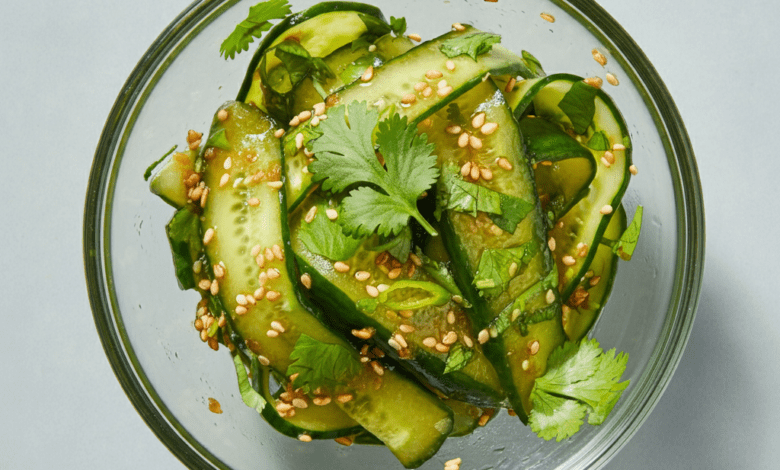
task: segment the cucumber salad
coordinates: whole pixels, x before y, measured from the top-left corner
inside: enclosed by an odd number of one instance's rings
[[[294,14],[286,0],[269,0],[256,5],[221,45],[220,53],[229,60],[261,38],[237,98],[218,107],[207,135],[190,130],[184,151],[171,150],[146,171],[152,191],[177,209],[167,227],[178,284],[201,294],[193,324],[202,341],[215,350],[225,346],[232,354],[242,400],[279,432],[297,440],[332,439],[343,445],[374,444],[386,446],[406,468],[416,468],[433,456],[448,437],[468,436],[503,409],[543,439],[566,440],[583,426],[603,423],[629,383],[621,379],[629,355],[603,350],[596,339],[586,338],[610,294],[619,259],[630,260],[641,229],[641,205],[629,223],[620,201],[636,168],[631,163],[631,143],[625,122],[596,77],[546,73],[532,53],[504,49],[499,35],[459,23],[430,41],[406,32],[405,18],[386,18],[378,8],[361,3],[327,2]]]

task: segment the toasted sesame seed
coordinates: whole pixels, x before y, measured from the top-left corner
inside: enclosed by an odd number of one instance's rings
[[[414,93],[410,93],[405,95],[404,95],[401,100],[403,104],[412,104],[416,102],[417,98],[415,94]]]
[[[611,164],[614,164],[615,162],[615,158],[613,153],[609,151],[605,151],[603,157],[604,158]]]
[[[333,439],[338,443],[345,446],[351,446],[353,443],[353,439],[347,436],[337,438]]]
[[[592,287],[596,286],[600,281],[601,280],[601,276],[593,276],[589,281],[589,285]]]
[[[453,29],[457,31],[465,31],[465,26],[460,23],[453,23],[452,26]]]
[[[275,257],[276,258],[280,260],[284,260],[284,254],[281,248],[278,244],[275,244],[271,247]]]
[[[445,64],[445,67],[450,71],[454,71],[456,67],[454,62],[451,60],[447,60]]]
[[[423,90],[429,86],[426,82],[421,81],[421,82],[416,83],[414,86],[414,90],[418,92],[422,92]]]
[[[477,150],[482,148],[482,140],[475,136],[471,135],[470,137],[469,135],[469,144],[472,148],[477,149]]]
[[[481,128],[485,123],[486,115],[484,112],[480,112],[472,119],[471,124],[475,129]]]
[[[510,277],[514,277],[517,272],[519,267],[517,263],[513,261],[509,267],[508,272]]]
[[[457,142],[459,147],[461,148],[465,148],[469,143],[469,134],[465,132],[463,132],[459,137]]]
[[[487,168],[481,168],[480,171],[480,175],[484,180],[488,181],[492,180],[493,176],[493,174],[491,170]]]
[[[202,137],[202,133],[197,132],[192,129],[188,131],[187,136],[187,142],[190,143],[200,140]]]
[[[273,252],[270,247],[266,247],[264,251],[264,255],[267,261],[271,262],[274,261],[275,257],[274,253]]]
[[[312,112],[308,110],[304,110],[299,113],[297,117],[298,117],[300,122],[304,122],[306,121],[312,117]]]
[[[629,171],[632,175],[636,175],[638,174],[638,170],[636,166],[632,164],[632,165],[629,166]]]
[[[310,435],[306,434],[302,434],[297,438],[302,442],[310,442],[312,441],[312,437]]]
[[[198,287],[203,290],[209,290],[211,286],[211,281],[208,279],[201,279],[198,283]]]
[[[442,98],[447,96],[454,90],[452,86],[446,86],[446,87],[438,89],[437,94],[438,96]]]
[[[384,292],[388,290],[389,289],[389,285],[385,284],[380,284],[377,286],[377,290],[380,292]]]
[[[608,83],[614,86],[618,86],[619,82],[617,78],[614,74],[610,73],[606,73],[606,79]]]
[[[456,125],[451,125],[447,127],[446,127],[445,131],[449,134],[456,135],[456,134],[460,134],[462,132],[462,128],[460,126]]]
[[[248,205],[252,207],[256,207],[260,205],[260,201],[258,198],[254,197],[252,198],[251,198],[247,201]]]
[[[377,288],[371,285],[367,285],[366,288],[367,293],[372,297],[376,298],[377,297],[379,296],[379,292]]]
[[[275,320],[270,323],[272,329],[279,332],[280,333],[284,333],[285,329],[283,325],[278,321]]]
[[[614,151],[622,151],[626,150],[626,149],[625,145],[618,143],[614,143],[612,149]]]
[[[287,403],[282,402],[278,402],[275,408],[278,412],[283,413],[288,411],[292,409],[293,407],[292,405]]]
[[[418,34],[414,34],[414,33],[408,35],[408,38],[416,42],[420,42],[422,39],[420,35]]]
[[[592,51],[592,53],[594,60],[600,64],[600,65],[605,66],[607,62],[607,59],[601,52],[594,48]]]
[[[462,338],[465,345],[470,348],[473,347],[473,341],[469,336],[464,335]]]
[[[209,340],[208,331],[205,329],[204,329],[200,331],[200,337],[203,342],[205,342]]]
[[[277,291],[268,291],[268,293],[266,295],[266,299],[273,302],[274,301],[278,299],[282,295]]]
[[[401,310],[397,312],[401,317],[406,318],[410,318],[413,316],[414,312],[411,310]]]
[[[275,338],[279,336],[279,332],[275,330],[268,330],[266,333],[266,335],[270,338]]]
[[[379,363],[375,361],[371,361],[371,363],[370,364],[373,370],[377,375],[381,376],[384,374],[384,370],[383,366]]]
[[[430,348],[434,348],[438,342],[435,337],[427,337],[422,340],[423,345],[424,345]]]
[[[471,161],[467,161],[461,168],[460,172],[463,177],[467,177],[470,173],[472,165]]]
[[[208,228],[205,233],[203,237],[203,243],[204,245],[208,245],[210,241],[214,238],[215,234],[215,230],[212,228]]]
[[[396,279],[400,276],[402,272],[402,268],[394,268],[388,272],[388,278],[392,279]]]
[[[313,404],[317,406],[324,406],[328,405],[331,401],[331,398],[328,396],[317,396],[312,399]]]
[[[400,344],[402,348],[407,348],[408,344],[403,335],[399,334],[395,334],[394,337],[395,341],[397,341],[399,345]]]
[[[437,88],[439,89],[442,89],[448,86],[448,83],[446,79],[442,79],[444,80],[440,80],[437,84]]]
[[[577,255],[581,258],[583,258],[587,256],[588,252],[588,245],[583,243],[579,243],[577,247]]]
[[[448,352],[450,348],[449,346],[442,343],[437,343],[434,347],[435,350],[439,352],[444,353]]]
[[[307,223],[311,223],[314,219],[316,215],[318,210],[318,206],[315,205],[310,208],[307,212],[303,220]]]
[[[601,88],[603,83],[603,80],[599,77],[589,77],[585,79],[584,80],[585,83],[592,86],[596,88]]]
[[[459,465],[462,463],[462,459],[460,458],[454,458],[456,459],[447,460],[449,461],[445,462],[445,466]]]
[[[297,149],[302,149],[304,141],[304,136],[302,133],[298,133],[295,137],[295,144]]]
[[[423,97],[425,98],[429,98],[433,93],[433,88],[432,88],[429,86],[427,86],[422,92]]]
[[[447,314],[447,322],[450,324],[454,324],[456,320],[456,318],[454,312],[455,311],[450,310]]]
[[[442,339],[442,343],[446,345],[450,345],[455,343],[456,342],[458,337],[457,333],[453,331],[448,331],[450,332],[446,333]]]
[[[270,360],[266,357],[262,355],[257,355],[258,362],[263,365],[266,366],[270,365]]]
[[[273,280],[278,278],[282,275],[281,274],[279,270],[275,268],[269,268],[266,272],[268,278]]]
[[[530,362],[526,359],[527,360],[523,360],[523,363],[522,361],[521,366],[524,371],[529,369],[530,365]]]
[[[320,116],[316,116],[312,118],[311,123],[312,127],[316,127],[320,124],[321,118]],[[309,151],[304,146],[304,154],[309,157],[313,155],[313,152]]]
[[[602,207],[599,212],[604,215],[606,215],[612,213],[613,209],[613,208],[611,205],[607,204]]]
[[[282,188],[283,184],[283,182],[281,181],[272,181],[267,183],[267,185],[273,189],[275,189],[277,190]]]
[[[291,127],[295,127],[299,125],[300,123],[298,116],[294,116],[289,123],[290,128]]]
[[[350,401],[354,398],[352,394],[347,393],[345,394],[340,394],[336,396],[337,402],[338,400],[341,404],[346,403]]]
[[[268,280],[268,276],[266,271],[261,271],[258,276],[258,281],[260,285],[260,286],[264,286],[265,284]]]
[[[508,171],[513,169],[513,166],[510,161],[506,158],[502,157],[498,159],[497,164],[499,167],[503,169]]]
[[[483,427],[487,424],[490,419],[490,414],[486,413],[483,413],[480,417],[478,421],[478,425],[482,427]]]
[[[225,170],[229,170],[232,166],[232,159],[231,157],[227,157],[224,161],[223,163],[223,167]]]
[[[365,281],[369,279],[371,275],[369,272],[365,271],[359,271],[355,273],[355,278],[359,281]]]
[[[576,264],[576,260],[571,256],[570,255],[566,255],[562,257],[562,263],[567,266],[571,266],[575,264]]]
[[[336,261],[333,265],[334,268],[337,272],[344,273],[348,272],[350,270],[350,266],[345,263],[341,261]]]
[[[498,123],[493,122],[489,122],[484,124],[480,127],[480,132],[484,135],[489,135],[493,133],[497,130],[499,126]]]
[[[546,294],[546,295],[545,299],[548,304],[552,304],[555,300],[556,299],[554,291],[551,289],[549,289]]]
[[[247,313],[248,311],[248,309],[244,306],[238,305],[240,306],[236,306],[235,311],[236,314],[238,315],[242,315]]]
[[[259,287],[259,288],[255,290],[253,294],[253,298],[256,300],[261,300],[265,295],[265,288],[263,287]]]
[[[219,187],[223,187],[228,184],[228,183],[230,179],[230,174],[228,173],[226,173],[221,176],[219,184]]]
[[[373,66],[369,66],[360,77],[361,81],[366,82],[370,81],[373,77],[374,73],[374,69]]]
[[[514,77],[512,77],[507,83],[504,90],[507,93],[511,92],[514,88],[518,80]]]
[[[388,344],[393,348],[398,351],[399,351],[404,348],[393,338],[391,338],[388,340]]]
[[[248,303],[245,295],[243,294],[238,294],[236,297],[236,301],[239,305],[246,306]]]
[[[425,74],[426,78],[433,80],[434,79],[440,78],[444,75],[443,74],[442,72],[438,70],[432,69],[433,70],[428,70]]]
[[[548,22],[553,23],[555,22],[555,18],[553,15],[546,13],[541,13],[540,16],[542,19]]]
[[[265,256],[261,253],[262,254],[258,254],[255,258],[255,261],[259,268],[264,268],[265,264]]]
[[[477,337],[479,343],[482,344],[486,343],[489,339],[489,333],[487,329],[482,329],[484,330],[479,331],[478,335],[478,339]]]
[[[399,326],[399,330],[405,333],[410,333],[415,331],[415,328],[411,325],[406,324],[402,324],[400,325]]]

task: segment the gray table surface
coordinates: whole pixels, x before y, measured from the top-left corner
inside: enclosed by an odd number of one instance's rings
[[[89,168],[104,121],[127,76],[150,43],[187,4],[187,0],[56,1],[0,2],[0,154],[5,168],[0,171],[1,218],[0,279],[3,319],[0,344],[0,469],[182,468],[182,464],[153,435],[131,405],[114,376],[95,331],[84,283],[81,237],[82,213]],[[607,465],[607,469],[778,469],[780,460],[780,376],[778,315],[774,299],[780,289],[778,242],[768,236],[780,227],[776,221],[780,167],[776,146],[779,72],[776,29],[780,3],[763,0],[732,2],[720,0],[601,0],[601,5],[619,21],[648,55],[668,87],[686,123],[698,159],[707,211],[707,258],[700,307],[688,348],[670,385],[649,419],[623,450]]]

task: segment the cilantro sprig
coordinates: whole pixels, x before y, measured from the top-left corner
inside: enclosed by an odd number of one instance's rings
[[[330,344],[319,341],[305,334],[301,334],[294,347],[289,357],[292,362],[288,367],[286,375],[291,376],[298,373],[293,383],[295,388],[302,388],[306,394],[320,387],[331,390],[346,383],[361,371],[361,364],[354,354],[347,349],[337,344]]]
[[[634,216],[630,224],[613,247],[613,253],[617,254],[622,259],[626,261],[630,261],[632,257],[638,242],[642,226],[643,206],[639,205],[637,208]]]
[[[443,42],[440,47],[441,52],[451,59],[461,55],[467,55],[477,62],[477,57],[490,51],[493,45],[501,42],[501,36],[496,34],[485,32],[478,32],[449,39]]]
[[[587,415],[589,424],[596,425],[603,423],[628,385],[630,381],[619,382],[627,364],[628,357],[626,353],[615,354],[615,349],[604,352],[596,340],[583,339],[580,343],[568,342],[553,351],[548,358],[548,371],[541,377],[537,378],[531,393],[533,408],[529,416],[529,425],[538,436],[546,440],[555,439],[560,441],[569,437],[579,430]]]
[[[345,106],[332,107],[328,112],[328,118],[319,125],[322,135],[310,144],[317,160],[310,164],[309,169],[313,174],[313,181],[322,183],[322,190],[340,192],[355,186],[343,200],[338,221],[346,233],[356,237],[367,237],[375,232],[384,237],[398,234],[407,226],[410,217],[415,219],[432,235],[437,235],[436,231],[425,219],[417,208],[417,199],[436,182],[439,175],[433,143],[428,143],[426,134],[417,134],[415,126],[409,124],[406,117],[394,114],[379,123],[379,112],[369,108],[365,102],[353,102]],[[386,165],[381,164],[375,151],[372,136],[377,127],[376,142]]]
[[[250,7],[248,17],[240,22],[233,31],[222,43],[220,47],[220,54],[227,59],[233,59],[236,54],[249,49],[249,45],[253,42],[254,38],[259,38],[261,34],[271,28],[270,20],[278,19],[282,19],[291,13],[291,8],[287,0],[269,0]]]

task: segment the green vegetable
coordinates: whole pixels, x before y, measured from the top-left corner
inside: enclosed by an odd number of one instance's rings
[[[251,44],[255,37],[259,38],[263,32],[267,31],[271,27],[270,20],[277,19],[283,19],[292,12],[287,0],[267,0],[269,1],[259,3],[249,9],[249,13],[246,19],[237,25],[235,29],[222,43],[220,47],[220,54],[224,56],[227,61],[228,58],[233,59],[237,53],[248,50],[250,42]]]
[[[258,413],[262,413],[264,408],[267,404],[267,402],[260,393],[259,393],[252,387],[247,373],[246,368],[239,355],[235,353],[233,360],[238,380],[239,391],[243,402],[248,406],[255,409]],[[252,355],[251,359],[254,363],[257,361],[256,357]]]
[[[473,282],[476,287],[489,295],[496,295],[501,293],[513,277],[521,273],[523,266],[527,265],[539,251],[540,245],[535,239],[520,246],[502,249],[485,249],[481,256],[476,274]]]
[[[412,246],[412,231],[407,225],[399,234],[393,237],[382,237],[377,235],[365,242],[364,248],[376,252],[387,251],[391,255],[402,263],[407,262]]]
[[[441,44],[440,49],[447,57],[452,58],[462,55],[466,55],[477,61],[477,56],[487,53],[491,50],[493,45],[501,42],[501,36],[496,34],[484,32],[480,32],[449,39]]]
[[[370,110],[365,103],[352,102],[347,107],[339,106],[328,110],[328,119],[320,124],[319,128],[323,135],[312,142],[311,146],[318,159],[308,167],[315,181],[322,181],[322,188],[327,191],[341,192],[351,185],[361,185],[342,200],[338,221],[344,229],[345,233],[360,237],[371,235],[375,231],[382,237],[400,233],[408,224],[409,217],[414,217],[432,236],[437,233],[417,209],[417,198],[435,183],[439,173],[436,167],[436,156],[431,153],[435,146],[428,143],[426,134],[417,135],[416,127],[407,124],[407,118],[394,114],[379,124],[377,110]],[[387,168],[381,165],[374,150],[372,134],[378,123],[377,142]]]
[[[589,424],[597,425],[603,423],[628,385],[630,381],[618,382],[626,368],[628,357],[626,353],[615,354],[614,348],[604,353],[595,339],[591,340],[584,339],[579,343],[566,343],[552,352],[548,360],[548,369],[545,375],[536,379],[531,395],[533,406],[529,419],[529,426],[543,439],[549,440],[554,438],[558,441],[568,438],[579,430],[587,412]]]
[[[147,181],[151,176],[155,168],[161,163],[170,155],[176,150],[177,146],[174,146],[159,159],[153,163],[148,167],[144,173],[144,180]]]
[[[224,150],[232,150],[229,142],[227,139],[224,127],[215,132],[211,133],[206,143],[205,147],[215,147]]]
[[[473,350],[466,347],[459,343],[457,343],[449,352],[443,373],[445,374],[459,370],[465,367],[468,362],[474,354]]]
[[[407,28],[407,25],[405,17],[396,18],[392,16],[390,18],[390,26],[393,33],[396,37],[404,34]]]
[[[289,357],[292,362],[288,367],[286,376],[298,375],[293,382],[295,388],[302,388],[306,394],[320,387],[332,390],[337,387],[342,386],[361,371],[361,364],[350,351],[339,345],[320,342],[302,333]]]
[[[598,151],[606,151],[611,149],[608,137],[604,131],[598,131],[593,134],[586,144],[588,148]]]
[[[388,289],[381,293],[375,298],[363,299],[357,302],[358,308],[372,313],[380,304],[392,310],[415,310],[424,308],[433,305],[439,306],[445,304],[450,300],[451,296],[448,290],[437,284],[426,281],[402,280],[393,283]]]
[[[273,51],[276,57],[281,61],[282,65],[287,71],[289,78],[290,84],[293,88],[308,76],[312,77],[312,83],[315,88],[323,99],[329,94],[322,89],[322,85],[330,78],[334,78],[335,75],[322,58],[316,57],[312,57],[306,49],[298,42],[292,39],[287,39],[274,47]],[[266,79],[265,83],[270,83]],[[264,66],[261,71],[265,69]]]
[[[566,115],[570,120],[574,130],[578,134],[584,134],[591,123],[595,114],[595,99],[598,89],[582,81],[576,81],[558,104],[558,106]]]
[[[344,234],[340,225],[335,222],[330,220],[325,216],[325,212],[328,207],[324,203],[318,206],[318,215],[309,223],[302,223],[298,236],[309,251],[323,256],[334,261],[344,261],[352,256],[362,243],[362,239],[356,239]]]
[[[171,248],[176,275],[180,288],[184,290],[195,288],[196,282],[193,270],[193,265],[200,256],[203,250],[200,219],[198,215],[186,208],[182,208],[176,212],[166,227],[167,234]]]
[[[637,208],[634,217],[629,225],[618,241],[613,247],[613,253],[617,254],[622,259],[626,261],[631,260],[639,238],[642,224],[643,206],[639,205]]]

